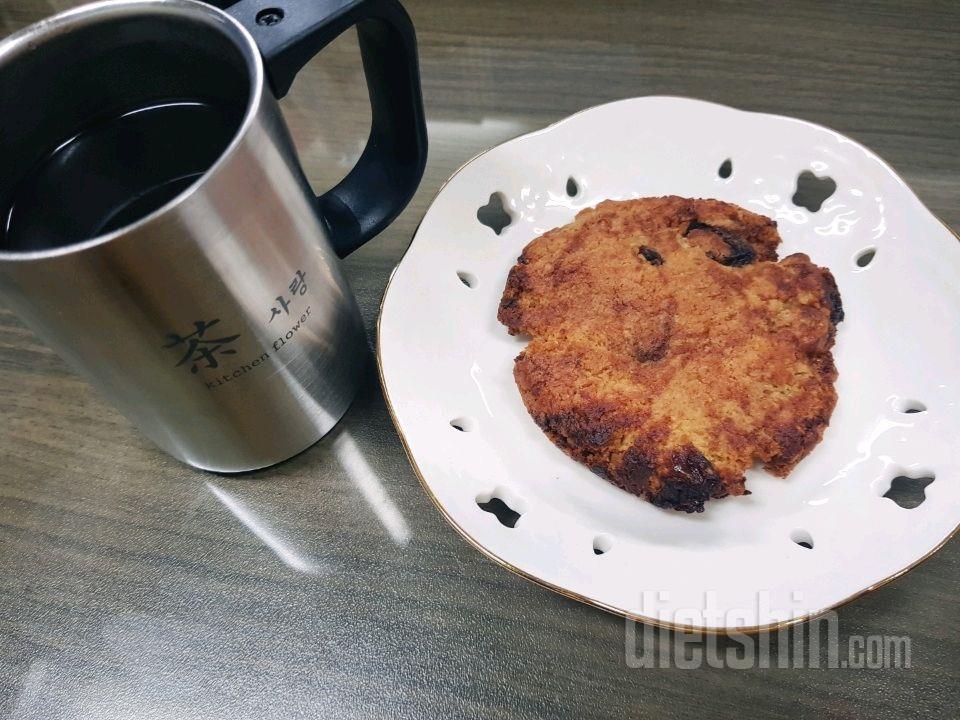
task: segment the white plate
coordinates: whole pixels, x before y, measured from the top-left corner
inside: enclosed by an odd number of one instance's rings
[[[596,107],[487,151],[466,165],[442,187],[387,287],[379,323],[378,353],[382,380],[396,425],[424,487],[451,524],[482,552],[502,565],[563,594],[624,615],[666,626],[721,630],[776,627],[826,611],[893,578],[932,554],[957,530],[960,517],[960,243],[881,159],[859,144],[824,127],[791,118],[751,113],[690,99],[646,96]],[[525,341],[509,336],[495,316],[508,271],[525,245],[544,231],[571,221],[577,211],[607,198],[629,198],[669,194],[725,200],[777,219],[783,240],[780,257],[800,250],[832,270],[847,314],[837,333],[838,404],[823,440],[786,480],[749,470],[749,496],[710,501],[701,515],[658,509],[599,478],[554,447],[527,414],[512,377],[513,360]],[[836,190],[816,213],[792,203],[798,176],[803,170],[834,178]],[[918,508],[906,509],[884,496],[896,476],[935,476]],[[499,235],[478,221],[477,210],[499,191],[513,220]],[[477,505],[494,495],[522,514],[511,529]],[[866,249],[876,250],[872,262],[860,268],[855,260]],[[733,173],[725,180],[717,170],[729,157]],[[573,198],[566,191],[571,176],[579,189]],[[812,550],[794,541],[813,539]]]

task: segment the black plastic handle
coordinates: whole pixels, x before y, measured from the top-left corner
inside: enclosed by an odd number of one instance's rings
[[[371,106],[372,123],[368,142],[356,166],[334,188],[318,198],[318,209],[337,254],[342,258],[379,233],[404,209],[419,185],[427,158],[427,137],[420,85],[415,33],[410,18],[397,0],[242,0],[226,10],[251,32],[261,51],[271,86],[278,99],[287,93],[298,71],[317,53],[348,28],[356,24]]]

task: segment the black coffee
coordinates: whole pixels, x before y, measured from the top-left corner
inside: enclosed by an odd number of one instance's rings
[[[96,237],[134,222],[170,201],[206,171],[225,149],[238,128],[243,109],[195,100],[159,101],[100,120],[65,140],[41,160],[17,186],[4,215],[3,250],[35,250],[62,246]]]

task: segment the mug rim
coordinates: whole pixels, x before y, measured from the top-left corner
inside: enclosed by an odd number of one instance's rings
[[[4,64],[24,53],[40,50],[46,41],[79,27],[93,25],[106,20],[156,13],[198,20],[219,31],[237,47],[244,59],[250,85],[244,113],[228,144],[195,181],[161,206],[132,222],[109,232],[69,244],[37,250],[11,251],[0,246],[0,263],[40,260],[74,254],[102,245],[150,223],[179,206],[207,183],[229,159],[247,133],[260,107],[265,82],[263,60],[255,40],[242,24],[225,11],[197,0],[100,0],[61,12],[31,24],[0,41],[0,74],[4,71]]]

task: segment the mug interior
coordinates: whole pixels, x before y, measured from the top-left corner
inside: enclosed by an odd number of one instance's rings
[[[228,109],[227,120],[216,137],[204,138],[203,173],[216,162],[242,128],[257,87],[258,67],[255,47],[249,37],[222,12],[191,1],[136,0],[89,5],[34,25],[0,43],[0,97],[7,99],[0,123],[0,157],[4,158],[0,179],[0,213],[8,231],[12,205],[22,184],[46,158],[90,127],[138,109],[178,100],[198,101]],[[200,140],[192,137],[188,123],[176,131],[184,153]],[[0,254],[29,250],[0,240]],[[133,138],[133,142],[150,144],[151,137]],[[186,186],[176,197],[190,191]]]

